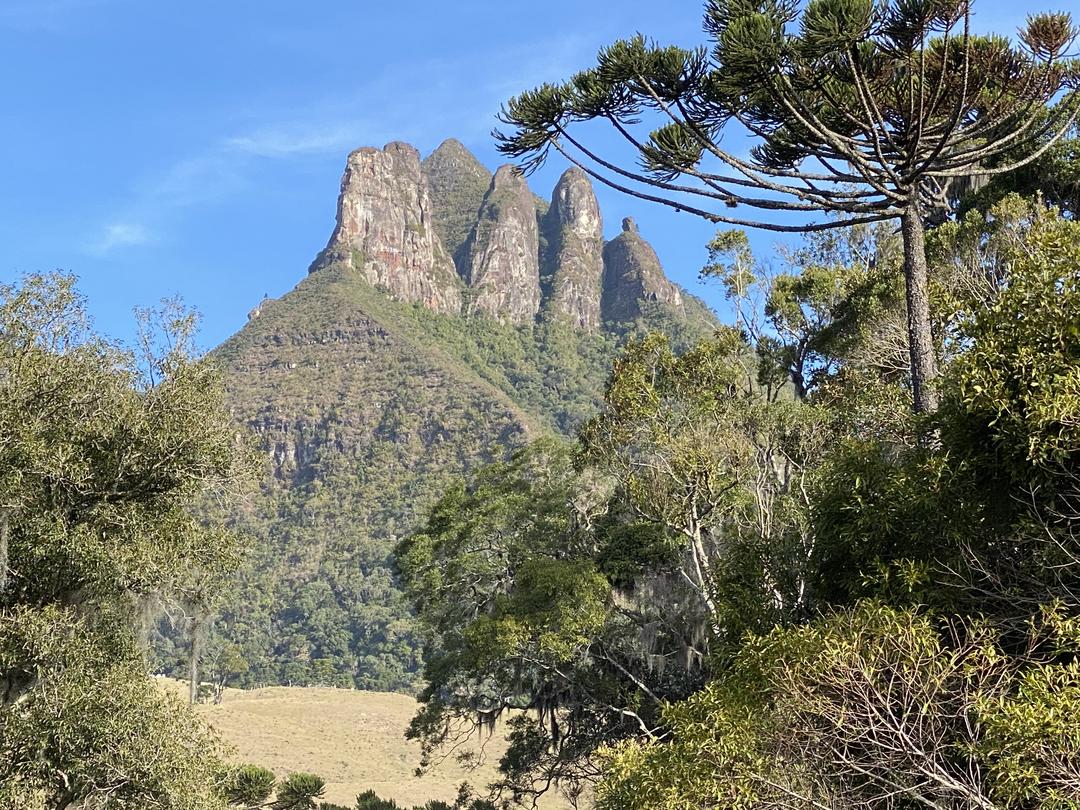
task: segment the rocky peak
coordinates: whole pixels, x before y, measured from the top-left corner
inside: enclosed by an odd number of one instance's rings
[[[642,314],[642,305],[651,301],[665,304],[682,313],[684,308],[680,289],[667,279],[655,251],[641,236],[633,219],[628,217],[622,220],[622,233],[603,247],[603,269],[602,316],[604,320],[619,323],[632,321]]]
[[[422,162],[415,147],[395,141],[380,149],[365,146],[349,155],[341,184],[336,226],[327,246],[311,266],[311,273],[326,268],[357,273],[363,280],[397,300],[447,314],[476,314],[515,324],[531,324],[543,309],[543,318],[587,330],[602,329],[605,322],[625,323],[643,315],[643,303],[658,302],[685,314],[689,305],[678,288],[667,280],[656,255],[630,217],[622,220],[622,234],[604,246],[601,212],[589,176],[575,167],[562,174],[548,203],[532,193],[518,169],[506,164],[493,175],[458,141],[449,138]]]
[[[575,166],[564,173],[555,187],[545,224],[549,245],[550,296],[546,308],[554,318],[565,320],[581,328],[594,329],[599,327],[603,269],[603,250],[602,219],[595,193],[587,175]]]
[[[563,173],[553,191],[549,214],[557,223],[586,237],[599,237],[602,232],[602,223],[598,202],[591,183],[585,172],[575,166]]]
[[[480,207],[479,216],[466,245],[465,277],[472,289],[472,310],[510,323],[527,323],[534,319],[538,311],[541,297],[539,277],[539,232],[534,198],[520,172],[512,165],[504,165],[496,172]]]
[[[476,219],[493,174],[457,139],[448,139],[423,161],[422,169],[430,190],[434,227],[444,246],[463,274],[465,257],[462,250]]]
[[[433,227],[431,197],[417,150],[408,144],[393,141],[381,150],[369,147],[358,149],[349,155],[341,185],[335,229],[327,246],[311,268],[313,272],[330,265],[347,265],[363,275],[370,284],[383,289],[396,299],[411,303],[420,303],[438,312],[460,313],[462,297],[461,285],[450,259]]]

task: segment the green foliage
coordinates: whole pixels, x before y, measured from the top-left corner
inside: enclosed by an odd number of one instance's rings
[[[809,608],[805,566],[808,546],[805,503],[801,485],[806,467],[821,453],[830,435],[821,413],[809,404],[785,398],[768,399],[756,382],[755,359],[737,333],[728,330],[678,356],[661,335],[630,342],[615,366],[601,414],[583,429],[580,440],[587,460],[613,478],[637,522],[652,527],[651,549],[623,549],[623,553],[667,556],[672,561],[667,570],[692,589],[691,602],[708,615],[714,635],[737,640],[747,628],[793,618]],[[667,549],[657,542],[667,537]]]
[[[900,243],[889,227],[863,225],[808,234],[798,246],[780,250],[787,268],[779,274],[750,255],[744,231],[720,231],[710,245],[710,262],[702,269],[702,277],[719,279],[736,310],[736,327],[744,332],[758,355],[758,382],[772,398],[789,386],[800,399],[836,384],[841,373],[868,372],[887,384],[902,380],[908,363],[906,337],[895,333],[903,328],[903,292],[899,273]],[[724,264],[723,256],[734,256],[734,261]]]
[[[987,216],[972,214],[962,223],[943,227],[935,236],[935,255],[940,268],[938,298],[948,354],[953,356],[943,380],[944,404],[936,422],[940,442],[930,447],[897,446],[897,438],[918,431],[872,431],[847,439],[826,456],[815,475],[814,519],[821,579],[831,585],[826,597],[834,603],[872,592],[882,584],[881,574],[905,560],[924,566],[933,563],[954,572],[963,569],[973,556],[1036,580],[1046,582],[1046,571],[1061,563],[1067,547],[1029,542],[1033,522],[1052,524],[1054,532],[1067,530],[1077,438],[1070,433],[1080,401],[1076,399],[1077,347],[1074,334],[1080,306],[1076,293],[1076,225],[1039,205],[1006,198]],[[918,589],[904,599],[937,599]]]
[[[570,123],[606,118],[629,128],[641,123],[643,110],[660,114],[662,125],[637,142],[646,176],[629,172],[630,180],[651,180],[664,191],[687,191],[665,183],[679,177],[701,180],[705,188],[690,187],[713,210],[719,203],[785,210],[783,201],[753,199],[726,176],[695,174],[706,154],[734,168],[752,166],[763,174],[750,177],[752,186],[779,192],[803,161],[840,155],[854,163],[850,172],[831,168],[827,162],[806,171],[869,185],[870,193],[858,198],[805,186],[799,199],[802,210],[838,210],[855,215],[884,211],[894,204],[880,187],[887,184],[902,192],[904,183],[889,172],[903,162],[903,143],[928,157],[917,173],[974,160],[933,152],[934,145],[984,135],[993,147],[982,150],[982,157],[995,157],[1025,145],[1029,154],[1043,144],[1039,138],[1069,122],[1073,98],[1055,99],[1060,90],[1070,90],[1075,69],[1065,52],[1077,33],[1068,15],[1032,14],[1016,45],[1000,37],[975,37],[963,30],[970,11],[964,6],[860,0],[815,0],[801,8],[791,3],[753,3],[740,0],[711,0],[705,4],[705,29],[711,40],[709,48],[688,49],[654,44],[641,35],[601,49],[595,66],[558,85],[547,84],[510,99],[502,119],[515,130],[497,134],[500,151],[536,168]],[[759,143],[749,164],[727,154],[718,143],[723,125],[733,118],[748,124]],[[1044,126],[1031,128],[1031,114],[1058,100]],[[684,202],[681,207],[721,221],[727,218]],[[1023,75],[1039,88],[1009,84]],[[919,127],[912,143],[901,140]],[[982,114],[966,119],[968,109]],[[937,103],[916,103],[932,97]]]
[[[257,765],[246,764],[234,766],[229,769],[223,781],[222,790],[231,805],[259,805],[267,801],[273,793],[276,782],[276,778],[272,771]]]
[[[1029,477],[1031,464],[1040,469],[1074,467],[1080,442],[1080,357],[1080,253],[1076,247],[1080,234],[1080,225],[1057,216],[1053,211],[1037,210],[1021,241],[1001,258],[1009,267],[1009,283],[986,309],[974,313],[959,326],[964,339],[973,345],[957,362],[957,396],[965,410],[991,428],[994,443],[1018,478]]]
[[[595,412],[621,334],[587,332],[551,322],[521,328],[486,319],[448,316],[388,299],[346,268],[323,268],[283,300],[267,302],[247,328],[213,354],[223,367],[236,417],[254,426],[269,457],[261,491],[231,516],[237,527],[261,540],[235,584],[209,613],[213,621],[204,646],[204,673],[218,685],[248,687],[272,684],[351,686],[364,689],[414,691],[418,685],[422,639],[393,572],[392,549],[399,539],[419,526],[425,512],[454,477],[504,457],[530,435],[568,435]],[[158,670],[181,676],[186,672],[189,629],[162,624],[155,648]],[[700,312],[690,326],[659,308],[630,329],[645,328],[652,318],[669,317],[671,329],[682,328],[681,341],[712,328],[711,314]]]
[[[432,221],[442,244],[450,255],[459,263],[462,259],[460,253],[476,220],[478,212],[491,180],[491,174],[471,153],[458,143],[451,141],[444,144],[423,162],[424,173],[430,188],[432,204]]]
[[[1007,654],[1002,638],[983,624],[949,625],[912,611],[895,611],[870,603],[796,630],[780,630],[749,640],[725,675],[683,704],[670,706],[665,715],[674,736],[670,743],[631,741],[607,752],[606,778],[597,796],[600,808],[786,807],[814,805],[831,796],[833,802],[875,804],[900,796],[909,801],[928,803],[970,802],[1003,807],[1074,807],[1075,754],[1080,750],[1080,717],[1075,710],[1079,674],[1074,663],[1062,664],[1030,648],[1026,655]]]
[[[737,334],[728,331],[678,356],[660,334],[630,340],[615,366],[600,414],[583,428],[578,454],[549,441],[539,441],[510,459],[482,470],[470,484],[453,486],[431,512],[426,527],[399,546],[398,557],[408,592],[433,640],[426,655],[424,705],[409,731],[431,752],[451,743],[478,716],[488,721],[511,709],[534,709],[538,717],[512,717],[509,749],[501,764],[505,779],[497,788],[525,796],[553,777],[572,791],[590,771],[589,758],[599,744],[658,729],[661,702],[686,696],[708,676],[710,644],[736,642],[746,630],[794,620],[810,610],[802,468],[828,437],[815,408],[789,399],[768,402],[753,383],[753,358]]]
[[[1075,808],[1080,747],[1079,592],[1077,425],[1080,305],[1076,225],[1038,202],[1005,197],[991,209],[942,226],[932,235],[932,309],[943,370],[943,405],[932,417],[911,415],[896,375],[898,266],[888,234],[843,234],[812,239],[791,255],[794,272],[770,279],[740,273],[749,260],[737,236],[714,243],[714,266],[746,308],[741,324],[679,354],[659,335],[630,340],[616,361],[599,414],[580,430],[578,452],[562,461],[541,444],[449,491],[423,531],[403,545],[406,579],[430,633],[428,689],[412,730],[430,750],[455,741],[454,722],[517,708],[534,708],[539,718],[513,715],[497,793],[526,796],[549,779],[575,790],[595,776],[601,808],[915,806]],[[766,337],[783,348],[814,346],[805,398],[762,371],[774,362],[780,379],[794,377],[793,355],[768,355]],[[591,582],[606,601],[591,621]],[[611,723],[612,710],[640,723]],[[685,668],[681,682],[671,676],[675,660]]]
[[[503,760],[505,792],[524,795],[534,792],[538,772],[574,783],[588,766],[582,758],[601,737],[624,734],[657,708],[637,705],[635,678],[647,683],[658,693],[685,694],[687,675],[650,669],[646,654],[637,649],[625,616],[615,608],[611,583],[592,560],[597,548],[591,527],[609,510],[610,487],[590,472],[575,472],[570,448],[551,440],[541,440],[504,462],[485,469],[467,486],[453,486],[434,508],[424,529],[401,543],[398,559],[408,592],[431,639],[424,671],[429,684],[421,695],[423,705],[408,733],[422,741],[426,759],[439,748],[473,732],[476,717],[491,723],[508,709],[531,709],[537,713],[513,718],[510,748]],[[673,641],[658,637],[649,653],[662,651]],[[638,711],[616,709],[626,701]]]
[[[1074,126],[1069,136],[1049,145],[1039,157],[1012,173],[992,176],[976,175],[966,181],[957,181],[953,187],[961,214],[974,210],[985,212],[993,208],[1002,198],[1016,194],[1028,199],[1040,195],[1050,204],[1060,209],[1066,215],[1074,219],[1080,212],[1080,139]]]
[[[944,452],[913,449],[899,454],[885,441],[848,441],[838,446],[815,472],[812,520],[817,538],[814,561],[822,601],[842,605],[852,599],[877,593],[884,583],[882,577],[903,560],[926,564],[933,560],[950,565],[957,563],[969,545],[985,545],[984,533],[1008,524],[1008,502],[999,502],[997,490],[986,487],[979,464]],[[927,598],[926,593],[896,593],[901,600]]]
[[[400,810],[400,806],[393,800],[380,799],[374,791],[369,790],[358,795],[356,801],[355,810]]]
[[[0,790],[6,805],[30,808],[49,806],[139,807],[200,810],[222,806],[210,775],[218,771],[214,736],[147,677],[137,637],[138,611],[153,599],[183,598],[217,583],[235,567],[240,545],[233,533],[193,518],[193,506],[200,498],[228,496],[243,477],[245,457],[225,408],[218,375],[209,364],[193,360],[189,346],[195,319],[172,302],[142,315],[138,351],[127,351],[90,333],[72,277],[28,276],[18,286],[0,286],[0,588]]]
[[[142,807],[151,810],[209,810],[223,806],[209,775],[219,770],[217,739],[187,708],[148,678],[123,614],[79,616],[69,608],[21,606],[4,610],[0,626],[0,671],[5,672],[5,699],[0,715],[0,807],[39,809],[78,799],[105,808]]]
[[[277,810],[313,810],[318,806],[317,801],[325,794],[325,782],[321,777],[308,773],[299,772],[288,775],[276,788],[274,800],[271,806]]]
[[[30,277],[19,287],[0,287],[0,362],[5,373],[0,382],[0,429],[4,438],[0,460],[0,487],[4,491],[7,534],[6,604],[76,604],[128,592],[136,595],[191,586],[182,579],[195,571],[206,574],[225,571],[236,561],[236,543],[229,535],[198,523],[187,510],[196,495],[228,482],[238,468],[234,432],[225,413],[218,375],[209,364],[192,362],[188,353],[190,323],[180,316],[165,325],[176,344],[166,355],[138,357],[81,331],[84,315],[70,277]]]
[[[469,794],[467,786],[463,786],[458,799],[453,805],[437,800],[432,800],[421,806],[416,806],[411,810],[489,810],[477,800],[472,800]],[[355,810],[408,810],[392,800],[382,799],[371,789],[357,796]],[[324,804],[323,808],[330,807]]]

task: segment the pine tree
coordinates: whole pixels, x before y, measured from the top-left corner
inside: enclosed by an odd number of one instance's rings
[[[595,66],[558,85],[547,84],[511,99],[500,118],[514,130],[495,133],[501,151],[530,171],[543,164],[552,147],[608,187],[721,223],[786,232],[805,232],[898,219],[903,238],[911,385],[916,412],[936,410],[936,354],[931,327],[925,226],[949,213],[955,186],[975,176],[989,178],[1030,165],[1066,134],[1076,120],[1078,68],[1066,53],[1078,34],[1068,13],[1030,15],[1017,40],[971,32],[971,0],[813,0],[804,6],[794,0],[708,0],[704,21],[711,45],[694,49],[657,46],[641,36],[603,48]],[[605,121],[632,146],[638,163],[630,168],[593,150],[579,135],[576,124],[597,119]],[[747,158],[722,143],[734,130],[749,134],[756,144]]]

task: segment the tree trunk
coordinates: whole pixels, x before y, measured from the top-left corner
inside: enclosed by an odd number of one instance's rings
[[[907,309],[907,322],[911,378],[915,413],[929,413],[935,411],[938,406],[936,354],[932,336],[928,281],[929,274],[926,253],[926,239],[920,206],[917,201],[911,201],[901,219],[901,228],[904,250],[904,271]]]
[[[6,509],[0,519],[0,593],[3,593],[7,588],[9,576],[9,569],[8,565],[9,557],[9,539],[10,527],[8,514]]]
[[[202,624],[201,619],[197,616],[192,619],[189,662],[189,703],[194,706],[198,701],[199,681],[199,667],[201,652],[201,636]]]

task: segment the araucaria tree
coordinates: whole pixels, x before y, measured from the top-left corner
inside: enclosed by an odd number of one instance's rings
[[[657,46],[640,37],[601,50],[597,65],[558,85],[546,84],[510,100],[501,119],[515,129],[497,135],[500,151],[535,170],[553,148],[611,188],[722,223],[792,233],[898,219],[903,237],[911,385],[915,411],[935,411],[937,364],[931,324],[924,227],[948,214],[953,189],[965,179],[1005,174],[1035,161],[1072,127],[1077,115],[1077,66],[1067,53],[1078,33],[1067,13],[1031,15],[1015,43],[1003,37],[975,35],[971,29],[971,0],[814,0],[804,5],[791,0],[707,0],[705,23],[711,46],[689,49]],[[604,119],[633,147],[638,165],[622,164],[593,150],[580,136],[575,124]],[[722,143],[724,134],[749,134],[755,144],[748,157]]]

